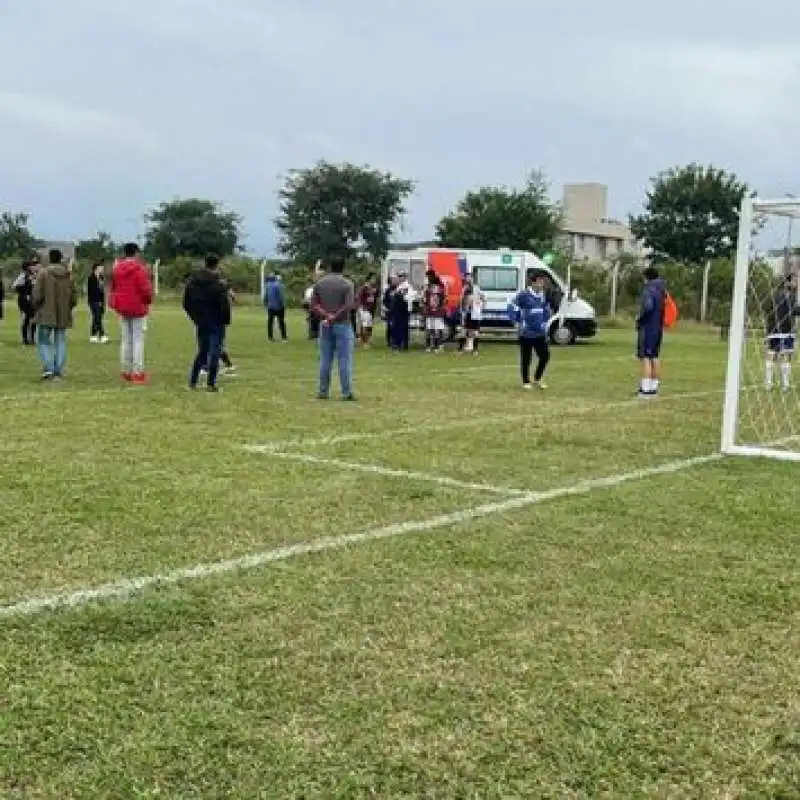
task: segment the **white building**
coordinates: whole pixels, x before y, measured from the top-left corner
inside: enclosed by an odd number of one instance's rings
[[[608,217],[608,186],[597,183],[574,183],[564,185],[562,205],[563,209],[562,236],[561,244],[578,260],[607,262],[624,253],[630,253],[640,257],[644,255],[643,249],[628,227],[620,221]]]

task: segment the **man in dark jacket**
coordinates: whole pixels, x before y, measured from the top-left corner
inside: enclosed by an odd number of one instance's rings
[[[197,338],[197,353],[190,372],[189,381],[190,390],[196,389],[201,371],[208,365],[207,388],[208,392],[218,392],[216,382],[219,368],[220,352],[226,326],[230,324],[231,314],[229,295],[218,273],[219,259],[216,255],[208,255],[205,260],[205,267],[195,271],[187,281],[184,292],[183,307],[187,315],[195,325]]]
[[[37,342],[42,368],[42,380],[62,377],[67,355],[67,331],[73,325],[73,311],[77,303],[77,295],[70,268],[62,264],[62,254],[60,250],[54,249],[49,251],[49,264],[38,272],[32,294],[32,303],[36,312],[37,334]]]

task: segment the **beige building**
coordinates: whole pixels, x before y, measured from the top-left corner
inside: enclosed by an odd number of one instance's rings
[[[644,251],[628,227],[620,221],[608,217],[608,186],[597,183],[577,183],[564,185],[563,201],[562,243],[576,260],[607,262],[624,253],[642,256]]]

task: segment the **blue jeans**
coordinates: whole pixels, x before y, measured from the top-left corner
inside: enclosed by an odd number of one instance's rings
[[[352,377],[354,342],[354,334],[352,326],[349,321],[329,325],[325,324],[320,326],[319,346],[320,350],[319,383],[319,395],[325,397],[329,395],[333,361],[335,356],[338,362],[339,373],[342,395],[346,397],[352,396]]]
[[[197,353],[190,372],[189,383],[192,388],[197,386],[201,370],[206,367],[208,371],[207,386],[215,386],[218,373],[221,347],[224,336],[224,329],[219,327],[198,327],[196,331],[197,343]]]
[[[37,327],[37,344],[38,354],[42,364],[43,373],[58,376],[62,376],[67,356],[66,341],[66,330],[43,325]]]

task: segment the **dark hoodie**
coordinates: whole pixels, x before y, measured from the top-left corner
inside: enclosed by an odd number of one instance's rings
[[[652,280],[647,281],[641,293],[639,303],[639,313],[637,317],[637,329],[659,330],[663,329],[664,306],[666,294],[666,281],[660,277]]]
[[[788,282],[784,282],[776,291],[771,299],[771,306],[766,313],[768,335],[791,335],[794,331],[795,317],[800,316],[800,307],[796,307]]]
[[[230,299],[226,288],[216,271],[203,267],[192,273],[185,286],[183,301],[183,307],[187,315],[198,328],[207,329],[216,329],[223,328],[230,324],[231,318]]]

